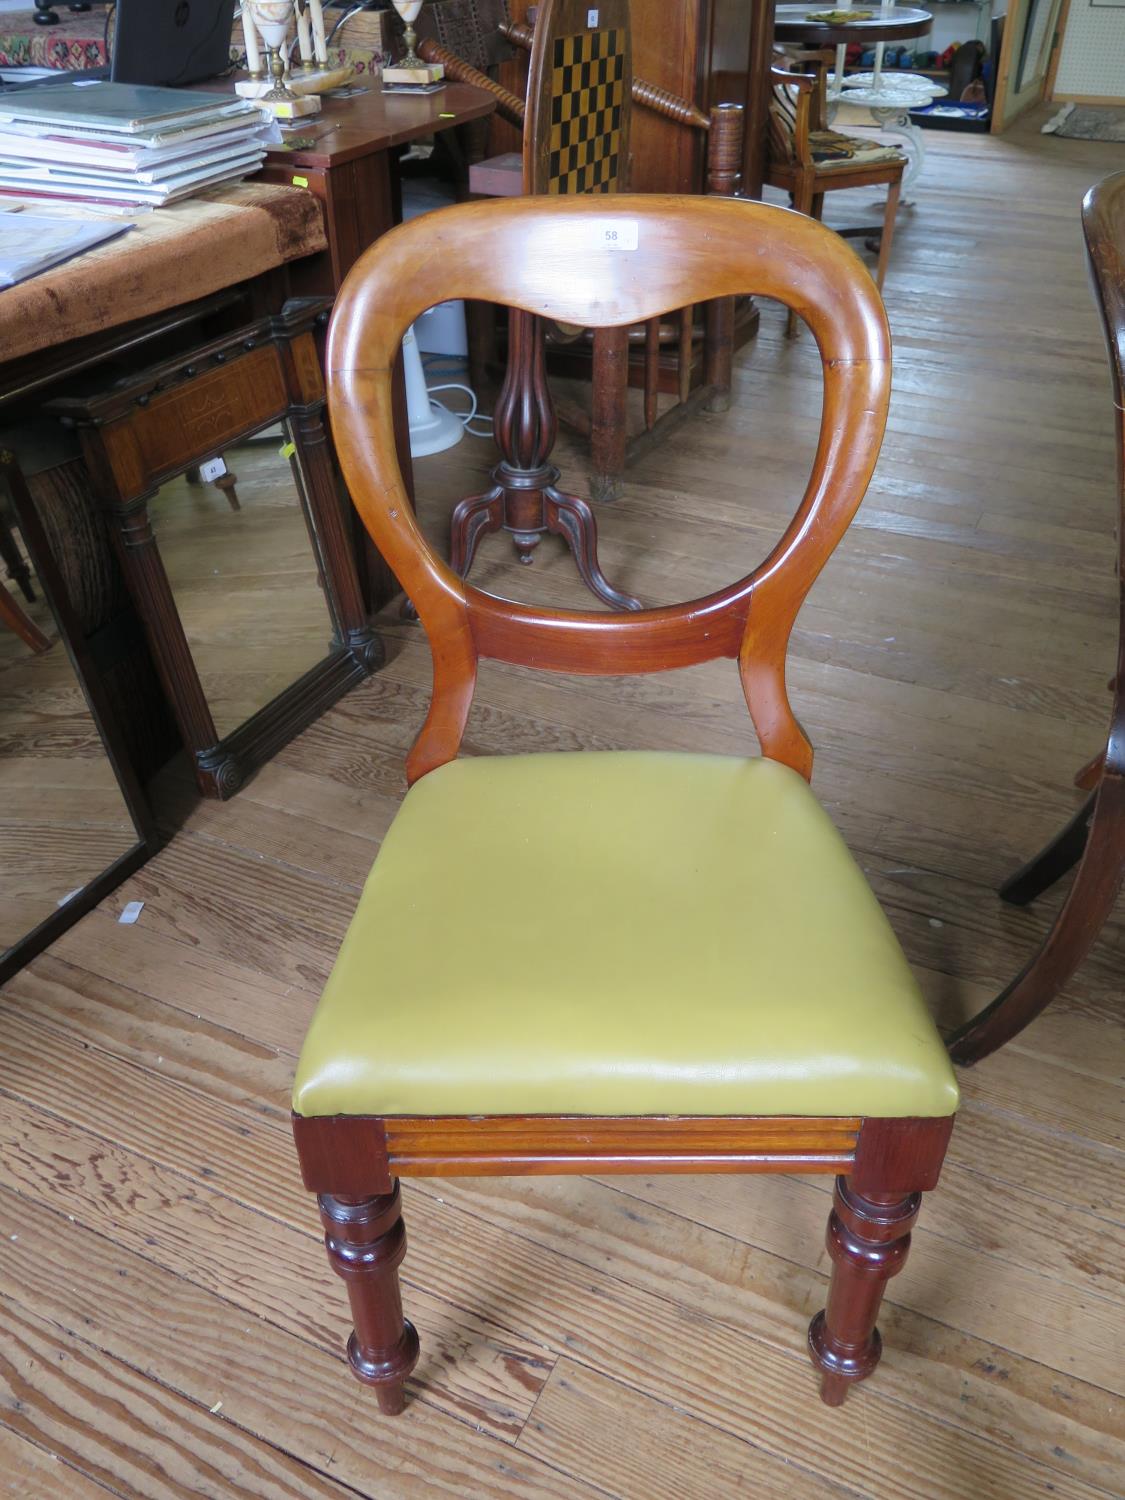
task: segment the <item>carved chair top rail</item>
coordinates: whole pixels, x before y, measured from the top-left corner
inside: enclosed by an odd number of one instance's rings
[[[864,266],[841,239],[812,219],[771,205],[725,198],[634,194],[608,208],[604,197],[580,196],[477,202],[440,210],[390,232],[366,251],[345,281],[332,318],[328,350],[329,406],[337,447],[351,494],[373,539],[415,604],[434,648],[434,693],[429,716],[407,762],[410,780],[456,757],[482,656],[575,673],[610,675],[663,670],[727,656],[738,659],[745,697],[764,753],[810,775],[813,752],[788,703],[784,672],[788,639],[800,604],[853,516],[873,472],[883,436],[890,390],[890,335],[881,298]],[[705,598],[627,615],[542,609],[495,598],[465,584],[433,550],[417,526],[398,468],[391,416],[391,374],[405,328],[430,306],[455,297],[496,302],[559,321],[597,327],[629,326],[693,302],[744,294],[775,298],[794,308],[812,330],[823,363],[824,393],[818,445],[806,491],[775,549],[750,574]]]

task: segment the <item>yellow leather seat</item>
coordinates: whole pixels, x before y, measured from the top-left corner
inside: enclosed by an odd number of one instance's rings
[[[428,774],[410,790],[382,847],[307,1036],[294,1087],[297,1114],[468,1115],[478,1114],[946,1116],[956,1111],[959,1092],[945,1051],[889,923],[838,833],[801,776],[777,762],[702,755],[627,752],[546,754],[457,760]]]

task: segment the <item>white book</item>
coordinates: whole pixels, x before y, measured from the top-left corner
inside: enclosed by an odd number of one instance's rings
[[[28,120],[4,113],[0,107],[0,129],[36,140],[46,137],[68,139],[77,144],[93,143],[105,147],[120,145],[124,149],[159,148],[229,130],[236,120],[249,122],[252,118],[260,125],[263,119],[262,111],[252,107],[235,116],[225,113],[166,125],[155,129],[126,136],[107,132],[96,126],[88,126],[75,122],[48,123]]]
[[[209,168],[254,156],[259,160],[264,154],[264,147],[258,142],[248,141],[161,162],[153,166],[113,171],[105,169],[99,161],[94,163],[41,161],[24,156],[13,156],[0,146],[0,169],[33,178],[63,182],[75,180],[100,182],[107,186],[134,184],[158,184],[204,168]]]
[[[252,102],[237,97],[99,81],[83,88],[51,85],[0,96],[0,121],[28,123],[47,133],[93,131],[110,138],[140,139],[188,128],[208,118],[226,118],[258,112]]]
[[[33,276],[131,228],[129,224],[111,224],[25,213],[0,212],[0,287],[5,288]]]
[[[64,182],[56,178],[35,177],[25,170],[0,164],[0,195],[40,198],[67,201],[161,207],[197,192],[204,187],[248,175],[260,166],[264,153],[259,150],[251,155],[198,171],[188,172],[170,181],[158,184],[137,183],[130,180],[71,179]]]
[[[173,163],[157,178],[145,173],[127,176],[108,174],[85,168],[15,161],[0,156],[0,173],[10,178],[33,183],[51,183],[57,186],[86,185],[112,190],[123,188],[150,189],[154,195],[204,178],[221,168],[237,165],[259,165],[264,153],[258,148],[251,147],[247,150],[216,153],[205,160]]]
[[[105,172],[130,173],[199,154],[246,143],[268,145],[277,143],[281,135],[273,121],[263,124],[259,117],[219,131],[181,136],[164,145],[151,147],[98,140],[24,133],[9,127],[0,128],[0,155],[10,159],[24,159],[94,167]]]

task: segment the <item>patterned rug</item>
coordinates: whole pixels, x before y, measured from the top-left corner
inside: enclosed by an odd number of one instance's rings
[[[57,25],[39,26],[34,23],[34,8],[0,13],[0,67],[30,66],[73,70],[103,66],[108,61],[105,40],[108,5],[95,3],[90,11],[76,14],[69,12],[61,2],[55,10],[60,19]]]
[[[1048,124],[1055,126],[1050,132],[1044,127],[1044,133],[1052,133],[1065,138],[1125,143],[1125,108],[1092,107],[1068,105]]]

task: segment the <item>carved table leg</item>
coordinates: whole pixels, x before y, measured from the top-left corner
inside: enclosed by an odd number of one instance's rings
[[[910,1233],[920,1207],[921,1195],[861,1197],[843,1176],[837,1178],[826,1244],[834,1264],[826,1309],[816,1314],[810,1325],[808,1338],[811,1357],[822,1373],[821,1394],[826,1405],[842,1405],[849,1384],[870,1376],[881,1358],[882,1348],[876,1320],[887,1281],[902,1268],[909,1249]]]
[[[321,1194],[318,1201],[330,1263],[347,1285],[354,1326],[348,1345],[348,1360],[357,1379],[375,1386],[380,1409],[387,1415],[399,1415],[405,1406],[404,1383],[418,1361],[419,1345],[416,1330],[403,1316],[397,1271],[407,1248],[401,1213],[400,1191],[397,1182],[391,1193],[355,1201]]]
[[[230,509],[234,512],[238,512],[242,509],[236,491],[237,476],[228,471],[214,480],[215,487],[221,491],[225,496]]]
[[[561,535],[568,541],[581,579],[590,591],[617,610],[638,610],[643,607],[639,600],[612,587],[606,579],[599,566],[596,549],[597,541],[596,522],[588,504],[580,498],[560,492],[552,486],[545,491],[547,528],[553,533]]]
[[[532,315],[513,309],[510,315],[508,365],[495,409],[494,432],[501,459],[491,472],[493,487],[484,494],[461,502],[454,511],[451,530],[451,566],[463,577],[467,574],[482,535],[503,528],[511,537],[521,562],[528,564],[543,533],[550,531],[563,537],[572,549],[581,578],[594,593],[616,608],[641,609],[640,602],[610,587],[598,565],[596,526],[588,504],[554,489],[560,472],[548,461],[557,433],[557,417],[547,384],[541,324]]]
[[[193,757],[196,779],[204,794],[227,798],[240,788],[243,774],[234,756],[220,745],[217,731],[151,525],[145,499],[110,509],[113,539],[167,695],[185,743]]]
[[[483,536],[501,529],[504,520],[503,491],[496,486],[483,494],[462,499],[454,509],[451,521],[451,568],[461,577],[466,576],[472,566],[478,545]]]

